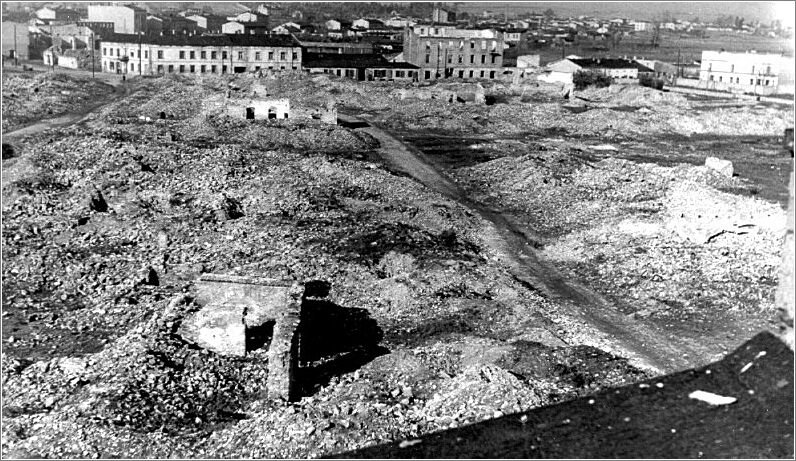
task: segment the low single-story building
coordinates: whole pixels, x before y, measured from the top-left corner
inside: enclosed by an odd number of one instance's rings
[[[406,80],[412,81],[418,78],[419,67],[409,63],[401,62],[389,62],[383,56],[375,54],[348,54],[306,53],[303,58],[302,67],[313,73],[326,73],[354,79],[361,81],[383,81]]]
[[[639,78],[646,76],[654,76],[655,71],[631,59],[615,58],[566,58],[549,64],[538,80],[550,83],[563,83],[568,84],[573,82],[572,78],[575,73],[581,71],[592,71],[599,72],[610,77],[620,83],[637,83]]]

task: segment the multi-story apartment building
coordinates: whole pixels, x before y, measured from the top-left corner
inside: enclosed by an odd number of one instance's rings
[[[504,40],[502,33],[493,29],[460,29],[450,26],[435,24],[416,24],[405,29],[403,45],[403,60],[420,67],[420,80],[431,80],[443,78],[479,78],[494,79],[499,78],[503,62]]]
[[[114,22],[114,32],[121,34],[134,34],[145,30],[147,19],[147,12],[140,8],[133,6],[100,5],[88,4],[88,21],[97,22]]]
[[[291,35],[263,35],[241,34],[199,35],[154,35],[147,36],[123,34],[115,34],[108,37],[103,37],[101,56],[103,72],[148,75],[168,73],[211,74],[241,73],[260,70],[300,70],[302,59],[301,46]]]
[[[737,53],[718,51],[703,51],[699,77],[700,85],[710,89],[732,91],[752,92],[758,94],[793,93],[794,59],[777,54]]]

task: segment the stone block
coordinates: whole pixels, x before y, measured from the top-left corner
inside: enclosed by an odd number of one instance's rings
[[[269,372],[267,386],[268,395],[291,400],[295,397],[295,370],[298,364],[299,326],[303,286],[289,281],[250,277],[205,274],[196,282],[197,292],[196,302],[201,308],[183,320],[179,333],[187,340],[222,355],[245,356],[247,352],[247,338],[248,330],[259,327],[270,321],[274,322],[272,337],[267,355]]]
[[[731,161],[721,159],[714,157],[707,157],[705,162],[705,166],[716,171],[721,174],[727,177],[732,177],[734,172],[733,165]]]

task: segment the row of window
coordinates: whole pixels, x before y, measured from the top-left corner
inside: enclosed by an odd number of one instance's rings
[[[356,69],[327,69],[323,69],[323,73],[336,75],[339,76],[344,76],[348,78],[357,78],[357,73]],[[416,71],[393,70],[392,73],[392,78],[414,78],[416,75]],[[391,76],[387,75],[389,71],[385,69],[374,69],[373,74],[373,78],[387,78]]]
[[[196,60],[196,51],[191,51],[179,50],[179,60],[185,60],[187,55],[189,60]],[[209,51],[210,60],[217,60],[219,55],[217,51]],[[237,51],[237,60],[245,60],[246,51]],[[103,48],[103,56],[108,56],[107,52],[110,50],[110,56],[113,56],[114,48]],[[284,62],[287,58],[287,52],[283,51],[279,53],[279,60]],[[275,54],[272,50],[267,53],[267,61],[273,61]],[[207,59],[208,51],[199,51],[200,59]],[[260,61],[262,54],[258,51],[254,53],[254,60]],[[164,59],[163,50],[157,50],[157,59]],[[221,59],[227,59],[228,55],[226,51],[220,51]],[[148,50],[143,50],[143,59],[149,59]],[[132,49],[130,53],[130,58],[136,58],[136,50]],[[292,60],[298,60],[298,53],[294,51],[292,55]],[[121,56],[121,49],[117,47],[115,56]],[[142,50],[138,50],[138,58],[142,58]]]
[[[465,78],[466,73],[469,78],[487,78],[487,74],[485,70],[480,70],[478,74],[476,74],[476,71],[472,70],[467,71],[459,68],[458,73],[458,78]],[[432,71],[426,70],[424,73],[424,78],[427,80],[432,78]],[[494,79],[496,75],[496,71],[493,70],[488,73],[488,79]],[[449,74],[445,76],[453,77],[454,69],[447,69],[446,73]],[[437,73],[435,78],[441,78],[441,74]]]
[[[166,66],[162,65],[156,65],[157,73],[165,73],[163,72],[174,73],[176,69],[178,73],[207,73],[216,74],[219,70],[223,74],[227,73],[228,65],[216,66],[218,65],[170,65]],[[106,70],[113,72],[122,72],[124,68],[122,64],[109,61]],[[136,72],[137,68],[135,63],[129,63],[129,72]],[[257,71],[261,70],[261,66],[255,66],[253,70]],[[286,70],[286,66],[282,65],[278,70]],[[275,70],[274,66],[268,66],[268,70]],[[297,66],[292,66],[292,70],[297,70]],[[143,66],[140,66],[139,71],[143,70]]]
[[[770,79],[763,79],[757,78],[755,84],[755,79],[751,78],[753,79],[749,79],[749,85],[753,85],[770,86],[772,83]],[[740,77],[729,77],[728,83],[733,83],[740,84]],[[718,78],[718,82],[723,82],[723,76],[719,75]],[[709,80],[714,82],[714,75],[709,75]]]
[[[771,67],[772,66],[768,65],[765,72],[766,76],[771,74]],[[708,72],[713,71],[713,63],[709,63],[708,66]],[[730,67],[730,73],[734,73],[735,71],[735,66],[733,63]],[[752,65],[750,74],[755,74],[756,66]]]
[[[492,55],[491,60],[492,65],[497,63],[497,59],[500,55]],[[453,55],[447,55],[447,63],[452,65],[453,61]],[[458,55],[457,60],[458,65],[463,63],[463,55]],[[486,55],[481,55],[480,60],[481,64],[486,64]],[[426,53],[425,58],[425,63],[431,63],[430,59],[431,55]],[[475,55],[470,55],[469,63],[474,64],[475,62]]]
[[[481,40],[481,44],[480,49],[484,50],[487,49],[487,40]],[[497,47],[497,41],[492,39],[491,43],[490,50],[495,50]],[[431,41],[427,40],[425,42],[425,48],[428,50],[432,48]],[[460,49],[464,49],[465,40],[459,40],[458,47]],[[475,40],[469,40],[470,49],[475,49]],[[454,48],[454,40],[450,40],[448,43],[448,48]],[[444,44],[441,42],[437,42],[439,47]]]

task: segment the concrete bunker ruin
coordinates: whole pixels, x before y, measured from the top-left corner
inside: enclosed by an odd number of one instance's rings
[[[301,303],[304,287],[291,281],[239,276],[203,274],[197,282],[197,303],[201,308],[185,318],[178,333],[186,340],[222,355],[242,357],[265,344],[264,337],[271,333],[270,344],[267,352],[268,366],[267,393],[270,397],[291,400],[297,397],[296,376],[299,352],[299,325],[301,314]]]

